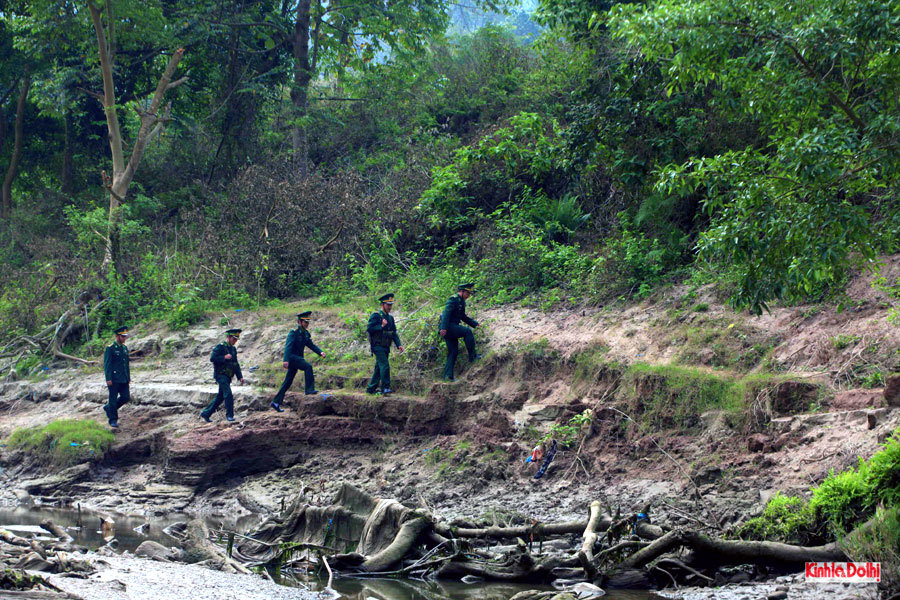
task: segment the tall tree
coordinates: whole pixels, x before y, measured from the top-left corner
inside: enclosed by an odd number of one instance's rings
[[[26,102],[31,85],[31,76],[26,67],[26,71],[21,80],[16,106],[13,148],[9,164],[2,183],[2,195],[0,195],[0,219],[7,221],[10,216],[12,208],[12,185],[16,177],[22,153]]]
[[[127,193],[150,139],[159,132],[169,117],[171,103],[163,108],[162,102],[167,91],[183,83],[187,78],[173,80],[173,76],[184,53],[184,49],[180,48],[173,53],[167,64],[152,96],[146,105],[136,102],[132,105],[141,122],[130,155],[126,161],[123,145],[123,138],[117,111],[114,77],[114,64],[116,49],[115,26],[116,22],[113,12],[114,0],[106,0],[104,8],[90,0],[88,6],[95,33],[103,86],[103,91],[100,98],[106,117],[113,173],[110,177],[104,173],[104,186],[109,192],[109,214],[103,267],[106,272],[118,272],[119,247],[122,218],[121,208],[126,199]],[[105,26],[102,18],[105,11],[107,19]]]

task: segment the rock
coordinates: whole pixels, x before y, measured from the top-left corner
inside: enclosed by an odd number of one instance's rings
[[[161,544],[150,540],[145,540],[135,549],[135,556],[147,558],[155,560],[160,560],[167,561],[173,558],[172,551]]]
[[[18,569],[47,572],[52,572],[56,570],[56,565],[53,564],[44,559],[37,552],[30,552],[22,557],[14,567]]]
[[[90,464],[84,463],[66,469],[58,473],[41,478],[23,482],[21,485],[29,494],[36,495],[45,495],[52,491],[68,486],[81,480],[89,474],[90,470]]]
[[[886,383],[883,394],[885,400],[890,407],[900,407],[900,373],[893,373],[886,378]]]
[[[788,595],[787,591],[776,591],[766,596],[766,600],[782,600],[787,599]]]
[[[867,429],[870,430],[874,429],[877,425],[877,418],[875,414],[870,412],[871,413],[867,413]]]
[[[581,582],[572,586],[566,591],[574,594],[576,598],[580,599],[598,598],[606,595],[606,592],[601,588],[593,584],[585,582]]]
[[[150,527],[150,523],[145,523],[132,529],[140,535],[145,536],[149,535]]]
[[[748,451],[755,453],[764,452],[768,444],[770,444],[771,440],[770,436],[762,433],[755,433],[748,437]]]

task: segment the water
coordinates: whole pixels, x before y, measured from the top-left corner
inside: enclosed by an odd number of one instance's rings
[[[41,521],[48,519],[61,526],[74,538],[76,544],[95,549],[107,543],[100,531],[100,515],[85,510],[81,514],[81,527],[79,527],[79,514],[77,510],[46,507],[16,507],[0,506],[0,528],[6,529],[23,537],[53,538],[50,534],[39,527]],[[133,552],[144,540],[152,540],[169,547],[177,545],[179,541],[164,533],[163,529],[176,522],[191,520],[194,516],[178,513],[171,513],[162,517],[143,517],[114,514],[110,515],[115,522],[114,536],[119,543],[117,550]],[[255,516],[250,519],[224,524],[230,530],[246,531],[254,527],[261,520]],[[224,523],[220,520],[206,520],[209,527],[214,530],[220,528]],[[146,525],[146,535],[136,532],[135,528]]]
[[[430,581],[386,579],[360,579],[343,577],[334,579],[332,587],[346,599],[361,600],[507,600],[518,592],[537,589],[552,590],[549,586],[487,582],[468,584],[452,581]],[[41,521],[50,519],[64,528],[75,539],[75,543],[94,550],[106,543],[100,531],[100,518],[98,514],[82,510],[80,529],[77,510],[45,507],[16,507],[0,506],[0,527],[22,536],[51,539],[51,535],[39,527]],[[171,513],[163,517],[143,517],[112,515],[115,522],[115,537],[119,543],[118,550],[133,552],[141,542],[150,539],[168,547],[177,545],[178,541],[163,532],[164,528],[176,522],[191,520],[192,515]],[[208,524],[213,531],[224,524],[226,529],[241,532],[251,531],[258,523],[259,517],[255,516],[228,523],[207,519]],[[610,600],[648,600],[659,597],[647,591],[612,590],[604,597]],[[292,586],[300,586],[315,590],[322,590],[326,583],[320,579],[299,580],[284,576],[281,583]],[[138,533],[133,529],[149,523],[146,536]]]

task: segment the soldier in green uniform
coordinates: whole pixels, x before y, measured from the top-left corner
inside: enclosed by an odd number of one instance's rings
[[[106,348],[104,355],[104,368],[106,383],[108,387],[108,402],[103,408],[107,416],[109,425],[114,428],[118,428],[118,409],[130,401],[130,392],[129,388],[130,380],[129,352],[125,342],[129,335],[128,328],[124,326],[115,329],[115,341]]]
[[[242,329],[228,329],[225,341],[215,346],[211,353],[210,360],[214,366],[214,378],[218,386],[218,394],[200,414],[201,418],[207,422],[211,422],[210,417],[224,402],[226,414],[226,420],[230,422],[235,421],[234,414],[234,400],[231,385],[232,378],[236,376],[242,386],[244,381],[237,356],[236,344],[241,334]]]
[[[468,354],[469,361],[473,362],[481,357],[476,353],[474,335],[470,328],[460,325],[461,321],[474,328],[478,328],[478,322],[468,317],[465,312],[466,301],[474,292],[474,284],[468,283],[457,286],[457,294],[448,299],[440,319],[439,332],[445,340],[448,352],[443,372],[443,380],[454,381],[454,368],[459,349],[458,344],[459,338],[463,338]]]
[[[327,356],[320,348],[313,343],[308,328],[311,317],[311,311],[307,311],[297,315],[299,325],[297,329],[291,330],[287,337],[283,358],[283,368],[287,370],[287,374],[281,387],[271,403],[271,407],[278,412],[283,412],[281,405],[285,394],[292,384],[298,370],[303,370],[305,375],[305,395],[313,395],[319,392],[314,387],[314,376],[312,366],[304,357],[304,352],[307,347],[321,357]]]
[[[369,337],[371,353],[375,356],[375,366],[373,374],[366,390],[367,394],[376,394],[380,383],[382,395],[392,393],[390,378],[389,354],[392,344],[396,345],[399,352],[403,353],[403,348],[398,335],[394,318],[390,314],[394,301],[394,294],[386,294],[379,298],[381,309],[372,313],[368,321],[367,330]]]

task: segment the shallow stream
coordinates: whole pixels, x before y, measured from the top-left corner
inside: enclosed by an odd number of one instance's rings
[[[553,589],[548,586],[486,582],[466,583],[450,581],[436,581],[336,578],[332,585],[345,599],[361,600],[507,600],[518,592],[535,589]],[[51,535],[40,528],[40,523],[48,518],[65,528],[78,544],[93,550],[106,544],[100,529],[100,515],[91,512],[45,507],[0,506],[0,527],[22,536],[52,539]],[[176,522],[189,520],[194,517],[186,514],[172,513],[163,517],[141,517],[112,514],[115,524],[115,536],[119,544],[116,550],[133,552],[141,542],[149,539],[167,546],[177,545],[177,541],[163,532],[164,528]],[[224,524],[227,529],[243,533],[252,530],[261,520],[255,516],[229,522],[218,519],[207,519],[209,526],[215,530]],[[610,590],[605,597],[610,600],[648,600],[659,597],[646,591]],[[324,582],[316,579],[301,581],[284,578],[281,584],[317,590],[324,588]],[[145,525],[146,535],[134,530]]]

